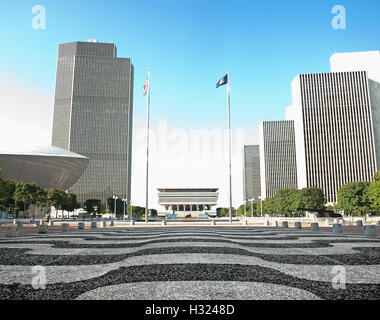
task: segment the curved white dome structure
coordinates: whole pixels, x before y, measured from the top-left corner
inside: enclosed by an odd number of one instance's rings
[[[10,180],[34,183],[44,188],[58,188],[67,190],[73,186],[82,175],[88,164],[90,158],[65,150],[50,146],[45,146],[41,147],[30,147],[23,150],[0,150],[0,167],[2,170],[1,178]]]

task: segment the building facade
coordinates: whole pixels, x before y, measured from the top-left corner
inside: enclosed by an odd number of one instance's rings
[[[347,183],[358,181],[371,181],[373,175],[377,170],[375,139],[368,75],[366,71],[356,71],[354,72],[339,72],[316,74],[306,74],[298,75],[292,83],[293,97],[293,105],[287,113],[287,117],[294,120],[296,143],[298,179],[298,187],[318,187],[324,190],[328,202],[332,203],[337,201],[337,193],[341,186]]]
[[[252,199],[256,202],[259,200],[259,196],[261,196],[260,167],[260,149],[259,145],[248,145],[243,147],[243,197],[245,202]]]
[[[159,205],[164,206],[166,211],[177,215],[177,217],[182,217],[195,218],[208,212],[212,210],[212,207],[216,205],[218,201],[218,189],[210,188],[203,189],[158,189]]]
[[[54,110],[52,145],[84,155],[90,159],[89,164],[83,175],[70,190],[77,195],[79,200],[98,199],[106,204],[108,198],[114,195],[130,200],[131,182],[133,91],[134,68],[130,58],[117,58],[117,50],[114,44],[91,42],[73,42],[59,45],[57,67]]]
[[[260,156],[260,169],[261,191],[262,199],[269,198],[273,198],[278,189],[292,188],[297,189],[298,185],[297,178],[296,147],[295,142],[294,121],[264,121],[259,126]]]
[[[65,150],[54,147],[41,146],[26,148],[24,147],[22,151],[18,150],[12,150],[0,151],[0,167],[2,170],[1,178],[16,181],[34,183],[46,189],[55,188],[66,190],[73,186],[80,178],[85,170],[89,162],[87,157]]]

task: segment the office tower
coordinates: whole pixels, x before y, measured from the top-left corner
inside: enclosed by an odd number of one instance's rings
[[[259,196],[261,196],[260,167],[260,150],[259,145],[246,145],[243,149],[243,197],[245,202],[252,199],[256,202],[259,200]]]
[[[114,195],[130,200],[131,171],[133,91],[134,68],[129,58],[117,58],[116,45],[107,43],[92,42],[74,42],[59,45],[57,67],[53,126],[52,145],[84,155],[90,159],[89,164],[83,175],[69,191],[77,194],[79,200],[98,199],[105,203],[108,198]]]
[[[336,202],[338,189],[344,184],[356,181],[370,181],[377,168],[372,111],[368,78],[366,71],[356,71],[354,72],[344,72],[298,75],[292,83],[293,99],[293,106],[286,111],[288,119],[294,120],[296,143],[298,187],[318,187],[323,189],[328,202]]]
[[[380,165],[380,51],[369,51],[365,52],[359,52],[337,53],[331,56],[330,61],[331,72],[367,71],[370,94],[372,117],[374,129],[377,158],[377,164]]]
[[[296,152],[294,129],[294,121],[266,121],[259,124],[260,156],[260,168],[261,194],[263,198],[272,198],[278,189],[292,188],[297,189],[297,175]]]

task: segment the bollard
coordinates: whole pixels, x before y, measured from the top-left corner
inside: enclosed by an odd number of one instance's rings
[[[242,224],[243,226],[247,226],[248,225],[247,220],[243,220]]]
[[[67,223],[63,223],[61,226],[61,230],[62,232],[66,232],[69,231],[69,224]]]
[[[282,228],[286,229],[290,226],[288,226],[288,222],[287,221],[283,221],[282,224]]]
[[[215,226],[216,224],[214,220],[211,221],[211,226]]]
[[[130,223],[131,226],[134,226],[135,225],[135,221],[133,220],[131,220]]]
[[[363,221],[362,220],[358,220],[356,223],[356,226],[359,227],[363,227]]]
[[[54,223],[51,219],[48,223],[48,226],[54,226]]]
[[[365,236],[369,236],[374,237],[372,236],[377,236],[376,231],[376,227],[371,225],[367,225],[366,227],[365,225],[365,230],[364,232]]]
[[[269,226],[270,225],[268,220],[265,220],[264,222],[264,226]]]
[[[48,229],[46,225],[39,225],[37,230],[38,234],[46,234],[48,233]]]
[[[5,236],[8,238],[12,238],[17,236],[17,231],[18,233],[17,227],[9,226],[7,227],[6,228],[6,232]]]
[[[110,227],[113,227],[114,225],[114,221],[112,221],[114,220],[110,221]]]
[[[319,231],[319,224],[317,223],[312,223],[311,226],[311,231],[315,232]]]
[[[107,227],[107,222],[106,221],[102,221],[100,225],[100,227],[105,228]]]
[[[165,220],[164,221],[163,220],[161,224],[163,225],[161,226],[166,226],[166,224],[167,224]]]
[[[343,231],[343,226],[341,224],[337,223],[335,223],[334,225],[333,223],[333,228],[332,232],[335,233],[342,233]]]
[[[79,222],[78,225],[78,230],[84,230],[85,228],[85,223],[83,222]]]
[[[272,221],[272,226],[274,227],[278,227],[278,223],[275,219],[275,221]]]
[[[295,222],[295,229],[302,229],[302,226],[301,222]]]
[[[91,229],[96,229],[97,227],[97,222],[96,221],[92,221],[91,224]]]

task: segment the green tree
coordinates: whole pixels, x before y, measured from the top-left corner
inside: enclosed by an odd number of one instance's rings
[[[217,213],[217,217],[229,217],[229,208],[218,208],[216,209]],[[232,209],[232,215],[234,216],[236,212],[236,211],[233,207]]]
[[[57,210],[63,210],[67,200],[67,197],[66,192],[60,189],[49,189],[48,191],[47,189],[46,201],[46,205],[48,206],[52,206]]]
[[[101,204],[101,200],[95,199],[90,199],[86,200],[83,207],[89,215],[91,215],[96,216],[98,213],[98,208],[100,207],[101,209],[102,202]]]
[[[322,189],[314,187],[310,187],[312,188],[304,188],[298,191],[299,193],[298,204],[296,205],[297,209],[302,208],[300,209],[304,209],[307,211],[317,210],[321,210],[325,208],[326,203],[326,199],[325,197]]]
[[[65,200],[63,205],[62,208],[63,211],[67,211],[68,213],[68,218],[70,218],[70,212],[72,212],[76,209],[77,209],[81,208],[81,204],[77,201],[77,197],[75,194],[71,193],[67,193],[65,197]]]
[[[361,216],[366,214],[370,212],[371,208],[369,198],[369,191],[370,183],[366,182],[354,182],[347,184],[343,185],[338,192],[337,197],[338,203],[336,209],[343,210],[345,214],[348,214]]]
[[[370,204],[370,206],[374,214],[380,214],[380,172],[377,172],[374,176],[372,182],[369,187],[368,192],[368,197]]]
[[[244,216],[244,214],[245,212],[247,217],[251,217],[252,215],[252,205],[253,207],[253,216],[256,216],[256,213],[257,203],[254,202],[253,205],[251,201],[248,201],[247,203],[240,206],[237,211],[237,216]]]
[[[15,209],[15,203],[13,197],[14,192],[16,183],[13,181],[4,180],[0,178],[0,210],[11,210]],[[21,208],[18,209],[21,210]]]
[[[281,189],[276,192],[274,199],[274,205],[275,213],[284,214],[292,214],[292,213],[297,211],[298,207],[299,199],[299,190],[288,188],[286,189]]]
[[[118,198],[116,201],[116,216],[122,216],[124,211],[124,204],[122,200],[123,199]],[[108,207],[110,211],[110,212],[114,213],[115,201],[115,199],[111,198],[110,198],[106,201],[108,201]]]
[[[25,218],[26,210],[32,205],[37,203],[37,195],[38,187],[35,183],[16,182],[14,194],[13,192],[13,198],[15,203],[21,203],[23,206],[24,216]]]

